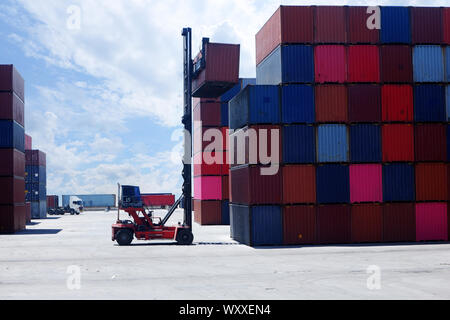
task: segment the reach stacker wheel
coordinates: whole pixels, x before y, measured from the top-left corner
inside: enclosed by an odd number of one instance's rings
[[[124,230],[119,230],[116,235],[116,239],[117,243],[121,246],[127,246],[131,244],[134,236],[132,231],[123,229]]]
[[[186,229],[180,229],[177,234],[177,236],[176,240],[179,246],[180,245],[191,245],[193,242],[194,238],[193,233]]]

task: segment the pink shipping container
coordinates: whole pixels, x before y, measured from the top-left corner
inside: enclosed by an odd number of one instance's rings
[[[350,183],[351,203],[383,202],[382,185],[382,166],[377,164],[372,165],[350,165]]]
[[[315,59],[315,78],[316,82],[323,83],[344,83],[347,77],[346,73],[347,67],[346,54],[346,50],[344,46],[338,45],[324,45],[322,46],[317,46],[314,51]]]
[[[32,150],[32,137],[26,134],[25,135],[25,150]]]
[[[416,205],[416,237],[417,241],[445,241],[448,239],[448,235],[447,204],[443,203],[420,203]]]
[[[348,81],[354,83],[358,82],[367,83],[376,83],[380,82],[380,68],[379,47],[372,45],[357,45],[348,47]]]
[[[222,176],[206,176],[204,177],[198,177],[194,178],[194,198],[197,200],[222,200]]]

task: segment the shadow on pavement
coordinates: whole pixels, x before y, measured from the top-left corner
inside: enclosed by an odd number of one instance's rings
[[[48,235],[57,234],[63,230],[61,229],[28,229],[30,230],[26,230],[15,233],[14,235]]]

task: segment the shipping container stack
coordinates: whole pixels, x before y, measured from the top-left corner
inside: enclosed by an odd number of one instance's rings
[[[25,142],[24,119],[24,80],[13,65],[0,65],[0,234],[8,234],[17,232],[25,229],[26,223],[25,190],[25,153],[24,147]]]
[[[28,192],[26,189],[26,184],[25,186],[25,194],[26,204],[25,202],[26,210],[26,223],[29,224],[31,223],[31,202],[28,200],[26,195]],[[28,150],[32,150],[32,137],[27,134],[25,134],[25,152]],[[27,175],[26,171],[25,174],[26,175]]]
[[[26,201],[31,203],[31,219],[43,219],[47,218],[47,193],[46,154],[39,150],[25,150],[26,190]]]
[[[280,169],[276,175],[261,175],[263,159],[250,160],[252,146],[247,144],[243,148],[246,158],[243,165],[232,165],[230,177],[231,195],[231,234],[234,239],[250,246],[382,242],[449,241],[450,154],[450,8],[381,7],[381,30],[375,26],[377,21],[370,18],[377,12],[367,13],[368,7],[309,7],[281,6],[256,36],[257,86],[248,87],[230,102],[230,129],[239,129],[230,136],[236,142],[251,130],[280,129]],[[374,28],[367,28],[373,22]]]
[[[47,195],[47,210],[51,209],[55,209],[59,208],[59,196],[55,195]]]
[[[202,54],[206,54],[206,68],[193,83],[194,91],[201,97],[193,99],[193,136],[194,140],[193,147],[193,169],[194,193],[193,208],[195,212],[194,221],[201,225],[229,225],[229,165],[227,160],[228,156],[228,116],[227,109],[228,101],[250,80],[244,79],[238,80],[239,68],[239,45],[209,43],[204,41],[204,47],[201,53],[196,57],[196,63]],[[202,86],[201,81],[205,79],[211,83],[217,83],[216,89],[207,91]],[[234,84],[227,90],[223,90],[223,86],[230,83]],[[227,92],[221,97],[219,92]]]

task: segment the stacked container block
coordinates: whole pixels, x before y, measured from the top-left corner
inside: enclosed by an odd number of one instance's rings
[[[47,179],[46,154],[39,150],[26,150],[25,153],[26,164],[25,168],[26,174],[26,201],[31,203],[31,219],[45,219],[47,216]]]
[[[280,169],[278,174],[269,177],[259,174],[264,162],[246,162],[244,166],[232,165],[230,178],[232,238],[249,245],[276,245],[417,241],[449,241],[450,161],[450,17],[448,8],[380,7],[380,28],[368,28],[375,11],[368,12],[368,7],[313,7],[281,6],[256,35],[256,57],[257,85],[247,89],[230,102],[230,128],[235,130],[230,139],[237,139],[246,130],[260,126],[280,127]],[[242,148],[248,161],[250,150],[260,148],[246,145]]]
[[[26,223],[29,224],[31,223],[31,217],[32,219],[31,212],[31,203],[28,198],[28,200],[27,201],[27,196],[25,196],[26,200]],[[26,134],[25,135],[25,152],[28,150],[32,150],[32,137]],[[27,194],[27,190],[25,188],[25,194]]]
[[[13,233],[25,229],[26,223],[25,184],[25,144],[24,121],[24,81],[13,65],[0,65],[0,234]]]

